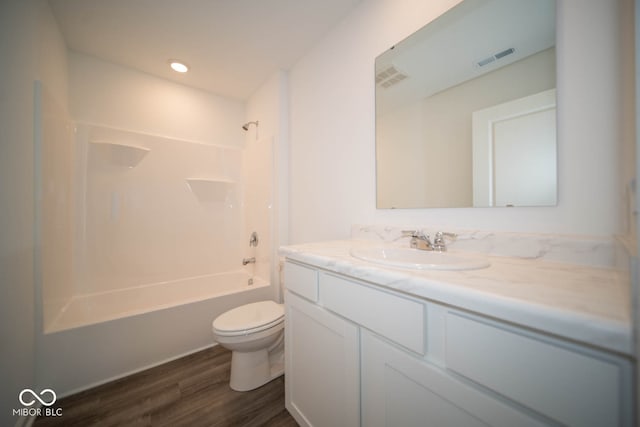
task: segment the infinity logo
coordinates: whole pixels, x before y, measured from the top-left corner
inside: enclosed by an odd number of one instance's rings
[[[38,401],[43,405],[47,407],[53,405],[56,401],[57,397],[55,392],[50,389],[45,389],[41,391],[40,395],[37,394],[31,389],[28,388],[21,391],[19,395],[19,399],[21,403],[25,406],[30,406],[34,404],[36,399]],[[49,402],[43,399],[46,393],[51,395],[51,401]],[[25,401],[24,396],[26,394],[31,394],[32,399],[28,401]]]

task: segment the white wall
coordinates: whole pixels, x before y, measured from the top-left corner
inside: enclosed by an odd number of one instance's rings
[[[0,218],[0,282],[2,293],[0,300],[0,396],[0,425],[13,425],[18,420],[12,416],[12,409],[19,407],[18,394],[23,388],[36,387],[36,334],[40,321],[36,308],[37,294],[34,271],[34,219],[34,80],[40,79],[60,104],[66,107],[66,60],[65,47],[47,2],[43,0],[5,0],[0,3],[0,54],[5,65],[0,83],[0,204],[2,211]]]
[[[242,147],[243,137],[240,127],[243,122],[245,112],[243,103],[165,80],[87,55],[71,52],[69,56],[70,108],[72,118],[77,121],[183,140],[203,143]]]
[[[638,64],[640,60],[640,42],[637,37],[640,37],[640,21],[636,21],[636,16],[640,16],[640,7],[637,0],[621,0],[620,15],[621,24],[620,45],[622,50],[626,52],[634,51],[635,55],[628,54],[623,56],[623,64],[620,77],[621,84],[627,89],[622,91],[623,107],[619,118],[622,130],[621,140],[622,148],[619,153],[621,168],[619,189],[624,196],[623,208],[621,214],[621,221],[623,229],[623,234],[630,236],[630,240],[635,242],[637,237],[637,222],[640,218],[636,214],[636,204],[639,203],[636,186],[634,186],[637,176],[636,158],[637,154],[637,139],[640,134],[637,129],[638,123],[638,99],[637,92],[640,86],[638,79],[640,68]],[[635,85],[635,90],[630,89]]]
[[[414,224],[455,228],[557,233],[607,235],[617,232],[619,227],[620,196],[617,172],[619,136],[620,90],[618,86],[621,54],[618,50],[618,13],[616,3],[606,0],[559,0],[557,40],[558,72],[559,203],[557,207],[541,208],[508,208],[381,210],[375,208],[374,90],[373,67],[376,56],[458,2],[454,0],[428,2],[378,0],[364,2],[291,69],[291,184],[290,239],[292,243],[348,237],[351,223]]]
[[[0,269],[3,297],[0,301],[0,336],[2,343],[0,353],[0,381],[3,385],[0,389],[0,425],[11,425],[16,422],[11,415],[11,409],[17,406],[17,394],[24,388],[35,384],[35,334],[33,258],[34,254],[33,229],[34,214],[33,205],[33,131],[32,127],[33,107],[33,80],[37,75],[35,54],[31,51],[35,44],[37,6],[33,3],[17,1],[0,3],[0,51],[4,63],[13,63],[4,73],[0,83],[0,179],[1,186],[0,199],[3,213],[0,217],[1,236],[0,241]]]

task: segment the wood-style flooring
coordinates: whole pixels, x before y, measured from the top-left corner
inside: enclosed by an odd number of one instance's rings
[[[284,377],[279,378],[255,390],[247,392],[237,392],[230,389],[229,384],[231,352],[219,345],[164,364],[59,400],[54,405],[62,408],[62,417],[39,417],[33,425],[37,427],[60,426],[98,426],[102,427],[115,426],[207,426],[268,426],[279,427],[298,426],[284,407]]]

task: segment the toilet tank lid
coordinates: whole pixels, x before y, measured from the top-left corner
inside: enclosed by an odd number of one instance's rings
[[[284,317],[284,308],[282,304],[278,304],[272,301],[262,301],[248,304],[230,310],[217,317],[213,322],[213,329],[220,331],[239,331],[256,328],[271,323],[276,322]]]

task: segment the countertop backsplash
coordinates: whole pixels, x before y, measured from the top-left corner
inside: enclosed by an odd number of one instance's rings
[[[425,226],[409,226],[403,227],[379,225],[352,225],[351,239],[378,241],[382,244],[387,244],[395,246],[408,246],[409,237],[403,237],[403,230],[420,230],[433,237],[437,231],[457,233],[457,238],[453,240],[446,238],[448,250],[475,253],[481,253],[493,256],[504,256],[528,259],[538,259],[551,262],[556,262],[606,268],[625,268],[627,262],[624,258],[626,252],[614,237],[586,236],[501,232],[440,228]]]

